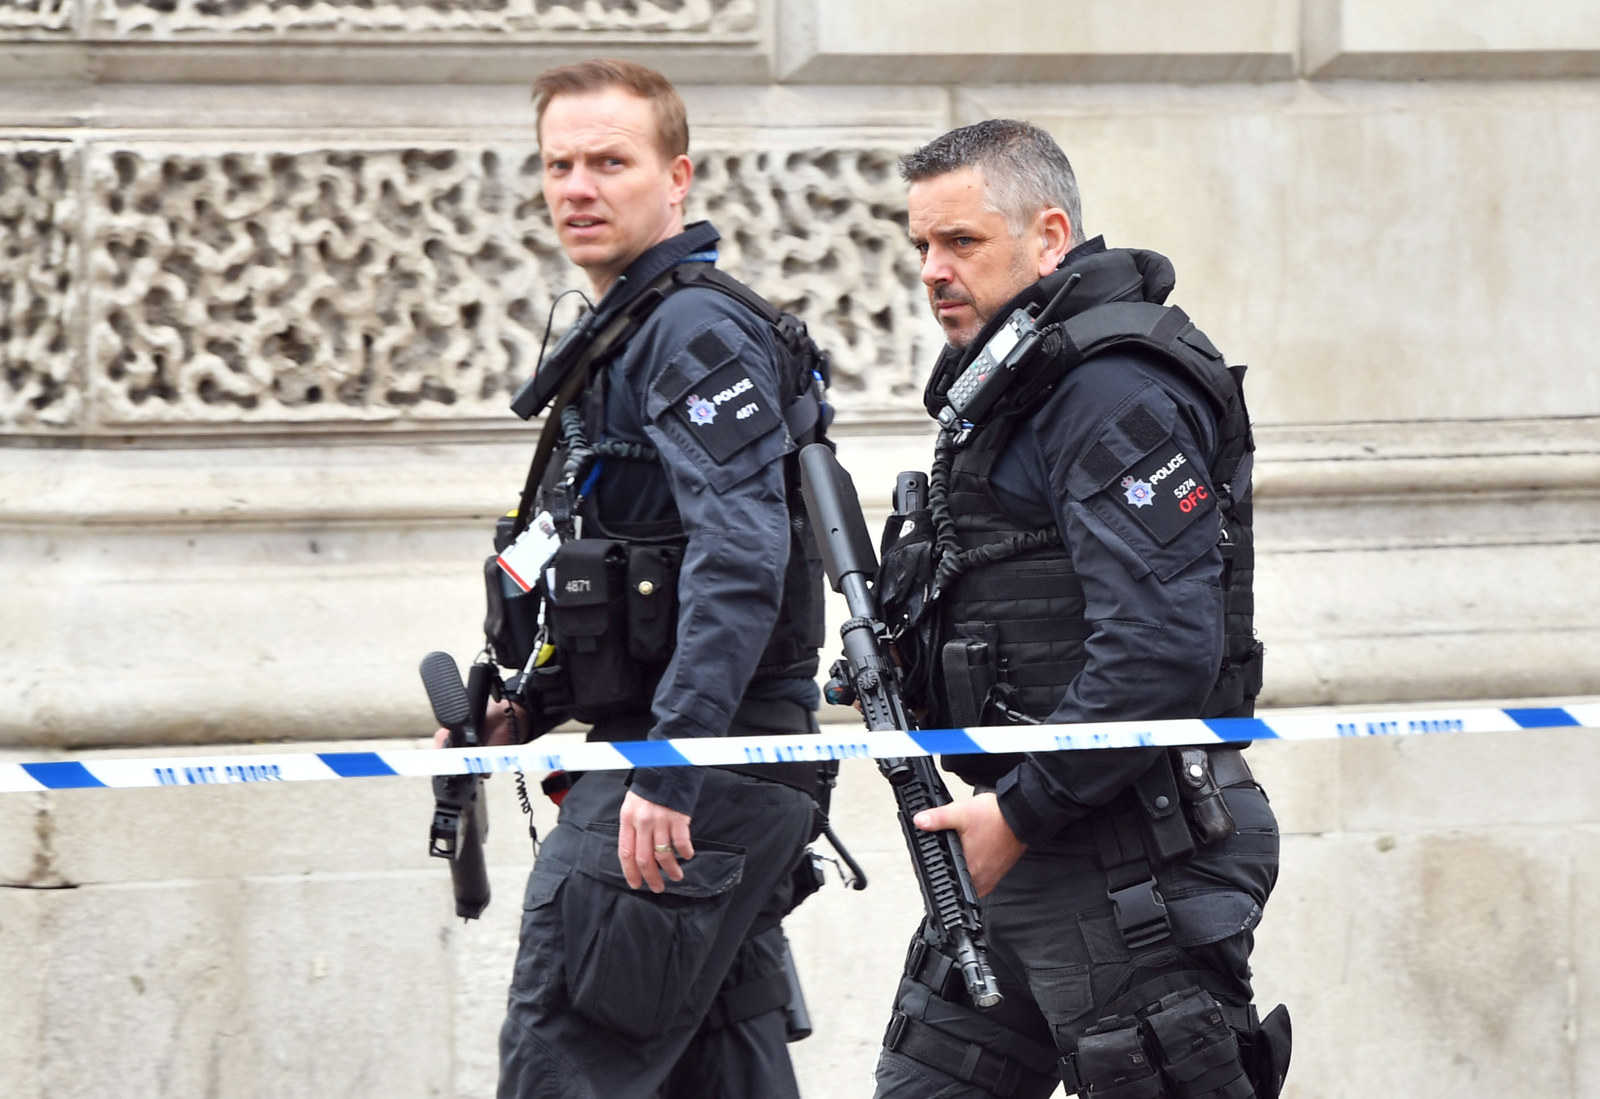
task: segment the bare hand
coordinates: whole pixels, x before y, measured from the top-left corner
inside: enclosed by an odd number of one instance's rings
[[[526,712],[521,706],[514,703],[491,703],[485,715],[484,728],[480,732],[480,742],[489,745],[508,745],[514,743],[512,736],[512,726],[508,716],[509,710],[515,705],[519,722],[526,723]],[[449,730],[440,727],[434,734],[434,747],[439,748],[449,748]]]
[[[624,797],[619,818],[618,859],[629,887],[636,889],[645,884],[655,893],[663,893],[665,886],[662,874],[674,881],[682,881],[684,874],[678,859],[689,860],[694,854],[690,831],[690,816],[649,801],[630,790]]]
[[[1015,835],[999,810],[995,794],[986,793],[918,813],[914,819],[916,826],[925,831],[953,829],[958,833],[974,888],[980,898],[988,895],[1022,855],[1027,847]]]

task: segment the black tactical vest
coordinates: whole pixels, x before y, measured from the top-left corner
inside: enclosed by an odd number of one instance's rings
[[[1057,529],[1024,530],[1002,509],[989,484],[994,465],[1020,421],[1037,409],[1039,398],[981,428],[957,451],[949,430],[940,435],[929,493],[937,517],[948,506],[935,555],[943,588],[935,602],[937,618],[931,670],[942,723],[956,725],[1006,723],[1005,707],[1039,721],[1052,712],[1086,661],[1085,643],[1092,629],[1085,617],[1085,595]],[[1250,469],[1253,446],[1241,385],[1244,367],[1228,368],[1219,352],[1179,309],[1150,303],[1116,301],[1093,306],[1059,325],[1059,354],[1042,369],[1057,380],[1090,356],[1114,349],[1142,351],[1179,371],[1204,392],[1218,420],[1218,441],[1208,464],[1218,499],[1226,622],[1224,657],[1219,677],[1198,717],[1249,716],[1261,684],[1261,645],[1254,639]],[[967,651],[984,652],[990,670],[976,676],[962,664]],[[964,637],[987,647],[949,645]],[[986,697],[985,673],[995,680]]]
[[[814,678],[819,668],[818,648],[826,642],[823,569],[801,495],[797,455],[800,446],[824,440],[830,413],[819,397],[829,369],[826,357],[808,336],[804,324],[790,314],[780,312],[740,282],[706,264],[682,264],[663,296],[688,286],[707,286],[735,298],[771,324],[777,344],[784,419],[797,447],[783,458],[790,525],[790,551],[777,622],[762,651],[752,681],[771,678]],[[569,650],[593,644],[595,676],[573,675],[574,712],[585,720],[648,709],[672,654],[677,622],[677,579],[687,538],[673,507],[657,522],[609,526],[588,499],[577,512],[583,518],[581,543],[599,539],[622,546],[618,561],[595,563],[596,576],[615,572],[626,608],[595,628],[613,634],[569,643]],[[581,490],[600,460],[610,469],[627,462],[657,463],[659,455],[648,445],[602,441],[607,394],[606,365],[626,344],[621,343],[596,364],[582,397],[562,415],[562,432],[544,484],[550,489],[564,481]],[[610,688],[599,702],[585,703],[585,692],[603,689],[592,679],[605,678]],[[643,622],[636,608],[652,604],[658,608]],[[652,589],[650,599],[638,596],[641,579]]]

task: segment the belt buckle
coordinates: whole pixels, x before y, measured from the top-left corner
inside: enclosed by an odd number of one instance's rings
[[[903,1037],[906,1027],[908,1018],[906,1014],[898,1011],[893,1011],[883,1041],[884,1049],[891,1051],[896,1051]]]
[[[1116,923],[1129,950],[1139,950],[1167,938],[1171,933],[1171,923],[1164,900],[1156,887],[1155,879],[1152,877],[1123,888],[1109,891],[1109,896],[1113,904]]]
[[[909,949],[903,970],[903,975],[915,979],[920,975],[922,966],[929,948],[927,942],[919,935],[913,941]]]

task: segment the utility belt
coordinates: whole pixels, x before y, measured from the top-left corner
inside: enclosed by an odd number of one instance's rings
[[[1092,841],[1101,868],[1105,871],[1115,920],[1129,950],[1136,953],[1163,946],[1173,930],[1164,901],[1155,881],[1155,869],[1194,855],[1198,847],[1219,843],[1237,830],[1223,793],[1224,789],[1254,785],[1254,778],[1239,748],[1191,747],[1169,748],[1164,759],[1151,767],[1105,809],[1065,830]]]
[[[588,538],[563,541],[525,593],[508,579],[492,557],[486,564],[488,612],[484,629],[498,664],[526,670],[521,685],[550,694],[567,716],[591,725],[615,716],[648,709],[676,646],[679,578],[684,550],[677,544]],[[814,672],[815,650],[802,639],[787,635],[767,640],[756,676]],[[809,720],[750,711],[749,724],[785,732],[804,731]]]
[[[795,733],[819,733],[815,713],[801,704],[787,700],[746,699],[740,702],[730,722],[730,735],[791,735]],[[725,765],[722,769],[783,784],[801,790],[816,800],[823,815],[828,811],[831,792],[838,770],[838,760]]]
[[[1065,845],[1091,847],[1108,881],[1108,892],[1117,925],[1130,951],[1159,948],[1172,933],[1165,902],[1155,882],[1155,870],[1193,855],[1199,847],[1221,842],[1236,831],[1223,790],[1256,785],[1253,775],[1239,747],[1174,747],[1104,808],[1064,827],[1052,840]],[[993,788],[979,785],[976,792],[990,792]]]
[[[757,736],[789,736],[818,732],[815,713],[800,703],[783,699],[746,699],[740,702],[730,720],[728,735]],[[737,773],[790,786],[815,799],[822,813],[826,813],[838,769],[838,760],[716,765],[712,769]],[[586,738],[591,741],[619,742],[645,739],[655,719],[648,709],[635,709],[629,712],[613,714],[596,723]],[[584,772],[566,774],[566,785],[576,782]]]

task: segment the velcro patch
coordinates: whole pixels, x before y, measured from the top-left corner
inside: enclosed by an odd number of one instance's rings
[[[720,464],[747,445],[765,435],[781,423],[779,416],[772,410],[742,364],[735,359],[714,371],[671,406],[672,413],[688,426],[691,435]]]
[[[1169,440],[1132,466],[1107,490],[1113,500],[1134,518],[1162,544],[1166,544],[1197,519],[1215,509],[1215,502],[1210,488],[1184,452]]]

